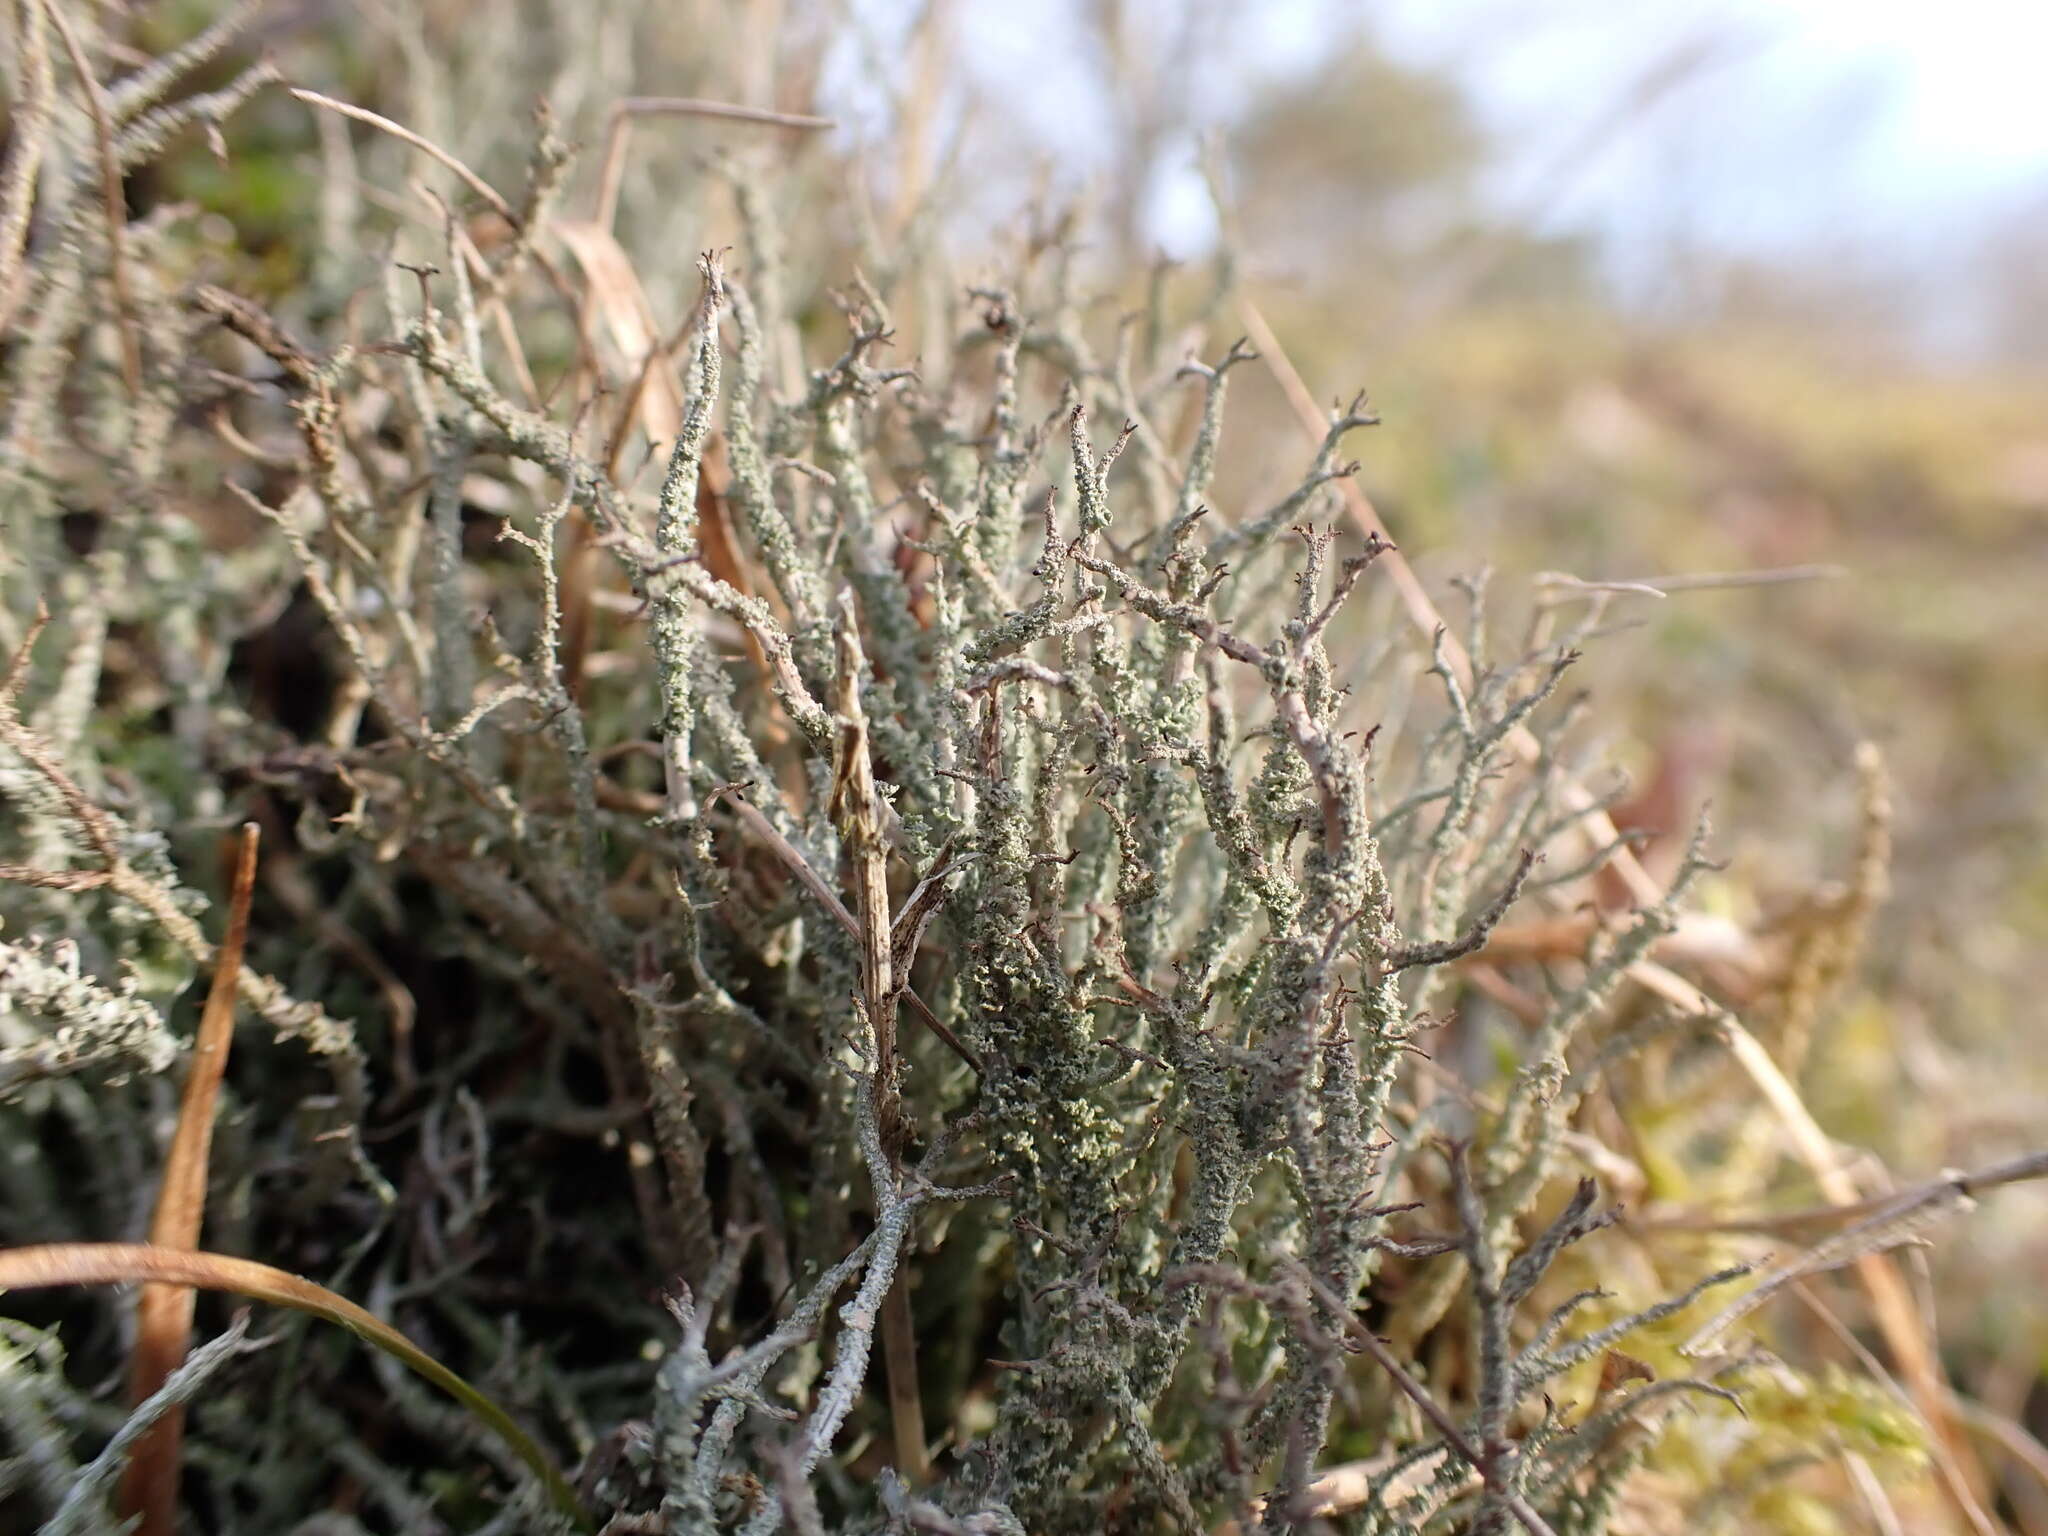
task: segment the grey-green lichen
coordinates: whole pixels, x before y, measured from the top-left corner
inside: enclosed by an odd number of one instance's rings
[[[184,1025],[179,997],[214,954],[202,923],[212,838],[234,814],[265,818],[269,876],[242,998],[268,1031],[243,1030],[221,1135],[211,1241],[312,1272],[467,1362],[551,1439],[613,1531],[1066,1532],[1307,1528],[1322,1518],[1329,1462],[1373,1451],[1382,1470],[1348,1530],[1602,1530],[1642,1452],[1634,1422],[1705,1380],[1620,1390],[1571,1417],[1542,1394],[1610,1345],[1733,1276],[1723,1269],[1580,1335],[1551,1275],[1608,1217],[1567,1156],[1579,1051],[1703,864],[1556,969],[1497,1100],[1408,1074],[1468,958],[1540,881],[1583,884],[1603,859],[1558,783],[1573,713],[1554,696],[1602,610],[1538,611],[1525,645],[1496,655],[1476,609],[1463,660],[1398,638],[1375,570],[1391,546],[1337,523],[1344,450],[1374,416],[1356,397],[1279,486],[1222,498],[1229,380],[1258,359],[1248,344],[1164,356],[1165,277],[1112,338],[1059,243],[1010,255],[998,286],[955,287],[921,248],[843,275],[843,342],[801,321],[787,210],[761,165],[729,163],[743,244],[699,259],[694,307],[671,343],[619,363],[553,259],[544,214],[569,152],[543,113],[505,238],[481,253],[452,206],[435,208],[439,269],[400,271],[381,237],[347,260],[383,308],[321,292],[265,304],[181,274],[176,216],[114,236],[75,164],[50,175],[3,367],[0,726],[0,1152],[5,1240],[133,1236]],[[521,1470],[415,1385],[296,1333],[280,1349],[200,1355],[179,1388],[225,1394],[194,1422],[204,1524],[249,1531],[332,1518],[335,1466],[370,1520],[538,1528]],[[64,1442],[95,1411],[46,1336],[11,1327],[0,1339],[0,1484],[68,1521],[97,1466]],[[216,94],[170,98],[256,9],[248,7],[113,89],[124,160],[230,112],[272,77],[259,65]],[[52,101],[47,37],[27,4],[16,134],[86,142],[82,108]],[[246,526],[211,549],[171,512],[199,465]],[[1382,740],[1363,701],[1422,685],[1443,699]],[[26,238],[18,156],[0,182],[0,263]],[[85,1146],[92,1195],[67,1209],[45,1149]],[[673,442],[649,443],[638,401],[660,374],[680,408]],[[1361,1307],[1387,1308],[1394,1365],[1360,1361]],[[143,273],[121,311],[97,309],[120,254]],[[209,1427],[254,1424],[247,1455],[208,1455]],[[116,326],[133,326],[142,377],[119,378]],[[1187,322],[1213,332],[1229,261]],[[94,548],[69,554],[63,518],[84,508]],[[899,356],[894,314],[936,316]]]

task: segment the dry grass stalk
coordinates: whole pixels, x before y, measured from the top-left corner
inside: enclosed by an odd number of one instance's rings
[[[241,829],[227,930],[216,955],[214,975],[195,1038],[176,1125],[150,1227],[149,1244],[164,1250],[197,1249],[202,1230],[211,1144],[222,1079],[228,1061],[257,866],[259,828],[253,821]],[[130,1401],[138,1404],[158,1390],[186,1356],[190,1341],[196,1295],[187,1285],[145,1283],[139,1291],[129,1378]],[[165,1413],[136,1443],[119,1491],[123,1514],[140,1517],[141,1536],[172,1536],[175,1530],[184,1409],[178,1404]]]
[[[456,1399],[506,1443],[548,1491],[554,1506],[585,1530],[593,1528],[580,1501],[543,1450],[503,1408],[378,1317],[343,1296],[302,1277],[254,1261],[207,1252],[161,1248],[148,1244],[79,1243],[0,1249],[0,1294],[51,1287],[137,1284],[183,1290],[205,1289],[233,1293],[311,1314],[349,1330]]]

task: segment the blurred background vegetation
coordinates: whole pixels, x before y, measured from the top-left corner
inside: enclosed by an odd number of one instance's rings
[[[1711,797],[1727,864],[1707,904],[1761,930],[1853,862],[1856,741],[1879,742],[1896,782],[1894,878],[1862,966],[1792,1064],[1823,1126],[1906,1180],[1986,1163],[2038,1138],[2048,1096],[2039,1007],[2048,979],[2048,247],[2048,162],[2001,161],[1991,192],[1914,159],[1895,129],[1911,104],[1912,64],[1846,80],[1796,66],[1803,27],[1854,36],[1833,6],[1633,6],[1624,47],[1602,31],[1607,6],[1444,4],[1427,17],[1346,4],[1255,6],[1168,0],[659,0],[274,0],[210,85],[267,50],[289,80],[386,114],[448,148],[500,188],[520,186],[531,139],[507,132],[543,96],[583,153],[569,209],[593,207],[612,108],[627,95],[702,96],[835,119],[830,133],[780,137],[696,120],[635,122],[617,220],[661,330],[680,325],[696,295],[691,252],[733,240],[707,155],[772,155],[790,206],[828,211],[794,231],[792,292],[807,293],[918,228],[938,237],[966,285],[1022,243],[1070,232],[1092,281],[1172,267],[1187,291],[1228,278],[1259,306],[1318,398],[1367,385],[1384,423],[1361,441],[1361,485],[1436,591],[1487,566],[1510,606],[1548,576],[1667,585],[1618,602],[1629,635],[1587,657],[1611,756],[1631,769],[1630,822],[1669,835]],[[226,124],[223,157],[195,134],[127,185],[130,218],[193,204],[208,276],[322,324],[382,279],[333,230],[395,201],[406,176],[435,170],[273,89]],[[1957,1388],[2008,1423],[2048,1438],[2048,1195],[2025,1187],[1912,1262]],[[1276,382],[1249,368],[1234,392],[1217,500],[1300,462],[1298,422]],[[1644,1198],[1683,1207],[1718,1201],[1713,1160],[1658,1149],[1646,1116],[1639,1159],[1664,1181]],[[2000,1517],[2048,1533],[2038,1445],[1989,1460]],[[146,52],[188,37],[221,10],[200,0],[103,6]],[[2033,24],[1965,3],[1925,27],[1974,34],[1993,91]],[[1793,1482],[1768,1512],[1783,1530],[1862,1528]],[[223,548],[248,534],[195,477],[195,508]],[[429,260],[439,234],[392,210],[399,253]],[[1767,1194],[1789,1209],[1819,1198],[1789,1165]],[[1860,1371],[1853,1349],[1814,1325],[1809,1353]],[[1764,570],[1787,579],[1686,589],[1686,578]],[[1821,1284],[1842,1317],[1861,1317],[1853,1284]],[[131,700],[97,727],[119,733],[149,701]]]

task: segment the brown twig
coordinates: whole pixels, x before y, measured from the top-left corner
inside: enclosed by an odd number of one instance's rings
[[[1556,1536],[1546,1520],[1503,1478],[1494,1460],[1469,1439],[1449,1414],[1412,1375],[1393,1352],[1357,1318],[1329,1286],[1298,1261],[1289,1261],[1287,1267],[1301,1279],[1351,1338],[1386,1371],[1399,1389],[1413,1401],[1450,1447],[1472,1467],[1503,1505],[1534,1536]]]
[[[1820,1227],[1833,1227],[1883,1214],[1892,1219],[1953,1192],[1974,1197],[1989,1189],[2016,1182],[2048,1177],[2048,1151],[2037,1151],[1973,1172],[1949,1174],[1890,1194],[1843,1204],[1825,1204],[1788,1212],[1741,1217],[1677,1216],[1636,1220],[1628,1223],[1640,1230],[1754,1233],[1761,1235],[1794,1234]]]
[[[722,786],[706,800],[706,812],[722,799],[731,806],[747,829],[767,844],[850,936],[859,937],[859,924],[837,894],[795,846],[790,843],[763,813],[746,799],[739,786]],[[904,986],[901,997],[920,1021],[979,1076],[984,1072],[980,1058],[929,1007],[912,987]]]
[[[904,1136],[898,1082],[896,1022],[900,993],[892,947],[893,926],[887,879],[887,854],[860,690],[866,666],[850,591],[841,595],[835,639],[838,667],[836,710],[838,742],[829,808],[846,848],[854,878],[861,959],[862,1004],[871,1031],[873,1108],[883,1154],[890,1168],[874,1170],[876,1179],[896,1179]],[[915,1487],[929,1478],[922,1403],[918,1383],[916,1336],[909,1300],[909,1265],[900,1266],[881,1303],[880,1324],[898,1472]],[[878,1220],[892,1196],[877,1189]]]

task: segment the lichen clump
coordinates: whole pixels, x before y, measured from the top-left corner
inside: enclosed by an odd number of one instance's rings
[[[1228,274],[1196,296],[1154,281],[1147,313],[1120,324],[1057,240],[1005,254],[1001,281],[965,286],[921,246],[841,260],[828,305],[786,254],[808,208],[758,153],[716,162],[696,185],[708,227],[732,207],[737,246],[703,255],[666,339],[609,229],[560,213],[571,154],[544,113],[517,193],[452,181],[398,256],[367,213],[312,288],[257,299],[212,273],[183,211],[109,220],[86,105],[49,96],[51,40],[27,4],[16,131],[72,150],[43,179],[30,248],[18,175],[0,207],[11,308],[0,482],[6,681],[0,685],[0,1163],[7,1243],[132,1239],[140,1229],[188,1030],[179,998],[210,963],[219,832],[253,818],[267,837],[240,1037],[218,1126],[207,1245],[310,1276],[370,1307],[496,1395],[560,1457],[593,1521],[623,1531],[1136,1531],[1605,1529],[1666,1408],[1723,1402],[1732,1355],[1609,1379],[1612,1351],[1740,1272],[1709,1244],[1581,1325],[1613,1210],[1585,1172],[1632,1168],[1574,1117],[1637,1052],[1700,1053],[1701,1020],[1648,1014],[1621,989],[1708,865],[1697,844],[1668,887],[1649,886],[1578,776],[1580,708],[1559,687],[1607,614],[1604,593],[1566,591],[1502,646],[1476,590],[1461,635],[1411,621],[1429,602],[1390,542],[1335,494],[1372,412],[1357,398],[1302,452],[1231,438],[1225,396],[1261,359],[1225,326]],[[545,1529],[564,1518],[486,1430],[380,1356],[294,1321],[279,1348],[214,1350],[192,1377],[187,1503],[208,1530]],[[7,1326],[0,1361],[1,1484],[62,1505],[102,1441],[119,1418],[41,1330],[102,1367],[119,1357],[107,1299],[76,1295]],[[232,39],[234,16],[173,59],[126,76],[94,107],[124,168],[271,83],[264,65],[203,96],[179,83]],[[1462,969],[1516,911],[1576,907],[1618,861],[1637,882],[1567,949],[1489,976],[1509,1011],[1490,1032]],[[1266,492],[1218,494],[1232,453]],[[363,152],[415,153],[367,126]]]

